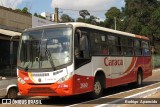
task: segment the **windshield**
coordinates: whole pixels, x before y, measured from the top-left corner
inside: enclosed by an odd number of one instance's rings
[[[70,28],[55,28],[51,29],[48,29],[32,31],[28,31],[23,33],[20,44],[19,51],[18,62],[18,66],[27,70],[29,69],[46,68],[54,68],[69,63],[71,60],[71,47],[72,29]]]

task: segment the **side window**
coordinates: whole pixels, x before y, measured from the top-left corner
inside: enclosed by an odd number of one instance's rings
[[[101,33],[100,35],[101,39],[101,51],[100,49],[101,55],[108,55],[109,53],[107,40],[107,36],[105,34]]]
[[[142,54],[141,41],[139,40],[135,40],[134,43],[134,52],[136,56],[142,56]]]
[[[149,42],[147,41],[142,41],[142,47],[143,55],[145,56],[149,56],[150,54]]]
[[[122,54],[121,47],[120,37],[112,35],[113,34],[109,34],[108,37],[109,53],[111,55],[121,55]]]
[[[91,37],[91,41],[92,53],[95,55],[99,55],[100,54],[100,50],[101,46],[100,45],[101,39],[98,32],[93,32],[92,34],[91,32],[91,36],[90,39]]]
[[[89,46],[87,34],[82,34],[82,37],[80,37],[80,50],[82,53],[83,58],[89,58]]]
[[[80,31],[80,33],[78,32],[76,33],[75,40],[75,54],[76,58],[89,58],[90,56],[89,47],[88,36],[88,32],[82,29],[78,30]]]
[[[94,55],[108,55],[108,51],[107,40],[107,36],[105,35],[106,34],[100,31],[96,31],[98,32],[92,32],[90,36],[91,40],[91,44],[92,52]]]
[[[122,39],[122,41],[123,45],[122,43],[123,51],[123,55],[126,56],[133,56],[133,39],[125,37]]]

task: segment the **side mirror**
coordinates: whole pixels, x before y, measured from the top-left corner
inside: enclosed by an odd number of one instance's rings
[[[80,38],[82,37],[82,35],[81,30],[77,29],[77,32]]]

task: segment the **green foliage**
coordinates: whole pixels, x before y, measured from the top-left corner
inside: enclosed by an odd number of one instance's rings
[[[125,0],[125,7],[122,8],[121,11],[115,7],[110,8],[105,14],[106,17],[105,22],[104,21],[106,27],[114,29],[115,19],[113,18],[116,18],[117,30],[119,30],[132,33],[149,37],[151,39],[151,43],[154,47],[155,45],[156,51],[159,55],[160,53],[159,49],[160,51],[159,42],[157,41],[160,41],[160,1],[156,0]],[[156,43],[157,42],[159,43]]]
[[[22,13],[28,14],[31,15],[31,13],[29,12],[27,7],[25,7],[21,10],[22,9],[16,9],[15,11]]]
[[[90,15],[90,13],[87,10],[81,10],[81,11],[79,11],[81,17],[77,18],[76,22],[84,22],[84,23],[93,24],[93,25],[102,26],[104,27],[104,22],[103,21],[98,21],[99,19],[95,16],[94,15]],[[87,17],[88,16],[88,17]],[[82,17],[82,18],[81,18]]]
[[[80,9],[79,14],[84,20],[86,17],[86,16],[90,16],[90,13],[86,10],[81,10]]]
[[[110,8],[107,12],[108,13],[105,13],[106,18],[109,19],[114,19],[114,17],[115,17],[119,18],[121,14],[121,12],[118,8],[114,7]]]
[[[157,36],[159,30],[157,24],[160,23],[159,16],[160,18],[160,9],[159,11],[160,3],[156,0],[125,0],[126,4],[124,8],[124,13],[125,17],[127,17],[126,21],[128,21],[127,27],[128,26],[125,30],[125,31],[129,32],[143,35],[152,38],[152,36]]]
[[[21,9],[17,9],[14,11],[21,12]]]
[[[46,19],[46,18],[36,13],[34,13],[34,16],[44,19]]]
[[[104,22],[106,27],[109,28],[114,29],[115,25],[115,19],[116,21],[116,22],[118,30],[121,30],[119,29],[121,25],[121,20],[123,20],[121,11],[119,11],[121,10],[115,7],[112,7],[105,13],[106,19]]]
[[[65,14],[62,14],[61,18],[61,22],[65,23],[66,22],[74,22],[74,18],[73,20],[69,15]]]
[[[152,57],[152,67],[155,68],[156,68],[160,67],[160,62],[159,58],[160,60],[160,55],[156,54],[153,54]]]
[[[105,26],[103,21],[96,21],[99,20],[98,18],[92,15],[89,17],[84,19],[80,17],[75,21],[78,22],[82,22],[95,25],[99,26],[103,26],[104,27]]]
[[[28,10],[28,9],[29,8],[25,7],[20,11],[24,12],[22,13],[31,14]]]

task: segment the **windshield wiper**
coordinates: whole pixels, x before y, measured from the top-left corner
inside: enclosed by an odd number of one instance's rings
[[[55,70],[55,66],[51,56],[51,53],[50,52],[47,48],[46,46],[46,52],[48,57],[53,70]]]
[[[30,61],[24,69],[26,71],[30,70],[29,69],[29,67],[31,63]]]

